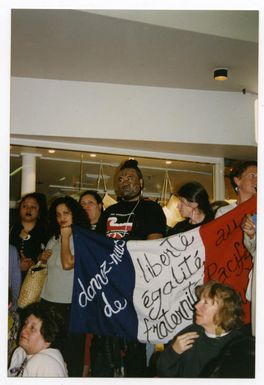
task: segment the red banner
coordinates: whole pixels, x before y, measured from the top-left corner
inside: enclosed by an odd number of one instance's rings
[[[256,196],[241,204],[226,214],[205,225],[201,226],[200,232],[205,248],[205,281],[213,279],[231,285],[240,292],[244,304],[245,318],[245,322],[250,322],[250,304],[246,299],[245,294],[247,286],[249,273],[252,267],[252,257],[244,246],[243,239],[243,232],[241,228],[241,222],[246,214],[252,214],[256,213]]]

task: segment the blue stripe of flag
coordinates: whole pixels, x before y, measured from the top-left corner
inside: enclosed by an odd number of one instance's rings
[[[115,240],[88,230],[73,225],[73,234],[75,261],[74,272],[74,281],[70,327],[70,331],[84,333],[88,332],[100,335],[113,335],[122,337],[128,339],[137,339],[138,322],[133,303],[133,293],[135,285],[135,271],[126,245],[126,241],[120,240]]]

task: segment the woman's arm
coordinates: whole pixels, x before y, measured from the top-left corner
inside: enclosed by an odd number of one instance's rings
[[[183,334],[178,335],[160,355],[158,359],[157,369],[158,373],[158,376],[163,377],[182,377],[183,368],[184,364],[184,359],[181,354],[192,348],[195,341],[200,335],[195,331],[191,331]]]
[[[61,227],[61,260],[62,266],[64,270],[71,270],[74,266],[74,260],[75,260],[74,256],[71,251],[70,246],[70,239],[72,234],[72,230],[71,226],[66,226],[68,227]]]

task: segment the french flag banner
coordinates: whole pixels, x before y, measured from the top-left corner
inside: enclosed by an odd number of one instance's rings
[[[158,240],[132,241],[116,240],[73,226],[73,233],[75,253],[74,282],[70,328],[74,332],[118,336],[147,343],[165,343],[172,339],[174,335],[193,322],[193,311],[196,300],[195,287],[211,279],[229,284],[239,291],[242,297],[246,317],[244,322],[250,322],[250,304],[246,299],[245,294],[253,259],[243,245],[243,234],[240,226],[245,214],[252,214],[256,212],[256,197],[253,197],[228,213],[206,224],[189,231]]]

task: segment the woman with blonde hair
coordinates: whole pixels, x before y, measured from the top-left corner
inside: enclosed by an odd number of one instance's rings
[[[243,351],[248,341],[247,336],[245,342],[245,331],[243,328],[243,316],[242,301],[240,295],[230,286],[214,281],[209,282],[196,288],[196,293],[198,300],[195,306],[195,323],[189,326],[180,332],[160,355],[158,362],[158,375],[161,377],[210,377],[220,356],[225,348],[242,341],[246,343],[240,345],[240,351]],[[243,369],[236,360],[236,355],[232,353],[232,348],[229,358],[231,366],[233,364],[233,373],[230,369],[230,377],[232,377],[238,366],[242,377],[253,377],[254,365],[249,365],[252,370],[243,375]],[[214,367],[210,366],[214,359]]]

